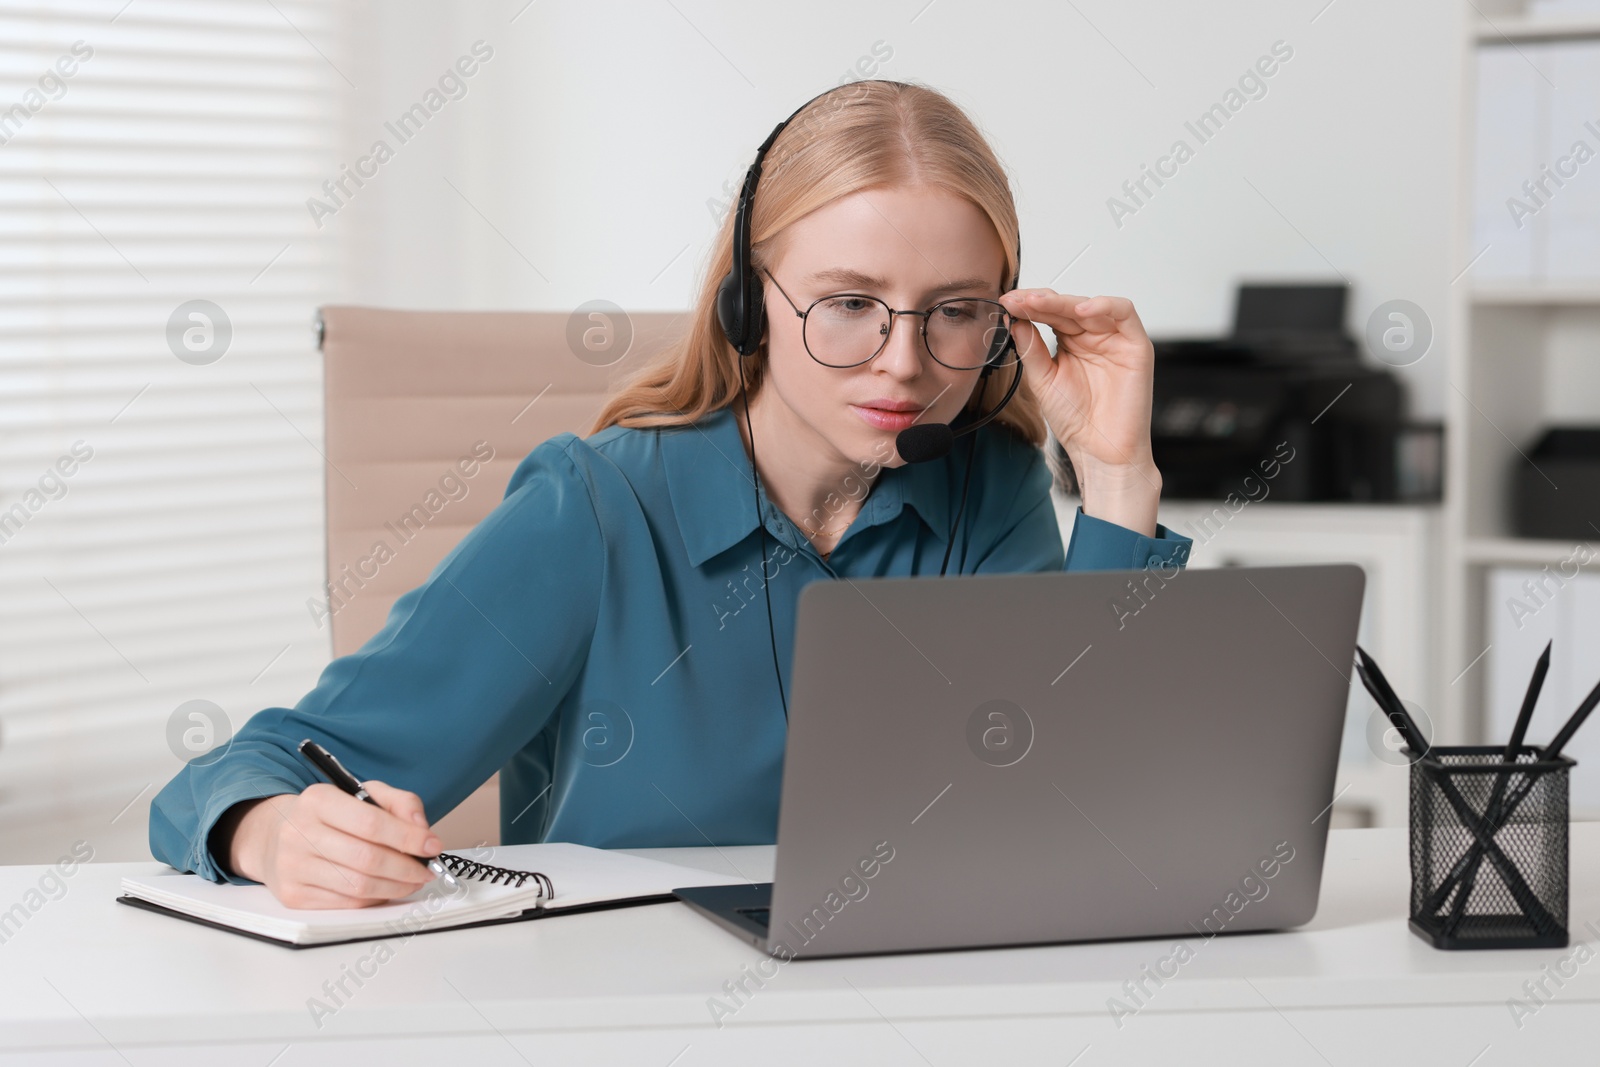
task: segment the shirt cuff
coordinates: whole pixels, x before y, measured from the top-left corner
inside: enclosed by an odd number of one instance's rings
[[[1193,542],[1192,538],[1177,534],[1158,522],[1154,538],[1115,523],[1085,514],[1079,504],[1064,562],[1065,570],[1106,570],[1180,567],[1187,563]]]
[[[278,795],[298,793],[303,787],[297,787],[287,782],[280,783],[253,778],[221,790],[209,798],[188,858],[189,869],[207,880],[221,884],[256,885],[261,883],[226,870],[210,849],[210,834],[224,813],[235,804]]]

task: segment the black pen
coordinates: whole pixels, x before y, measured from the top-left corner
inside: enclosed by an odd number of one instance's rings
[[[1523,745],[1533,712],[1548,671],[1553,643],[1553,638],[1547,644],[1536,664],[1501,761],[1506,764],[1515,764],[1520,749]],[[1510,774],[1508,770],[1497,774],[1494,789],[1486,810],[1492,815],[1499,810]]]
[[[1366,688],[1418,758],[1426,754],[1430,744],[1416,725],[1376,664],[1358,644],[1355,649],[1361,661],[1356,665],[1358,674]]]
[[[347,793],[369,804],[382,807],[365,789],[361,782],[346,770],[332,754],[310,739],[304,739],[298,747],[299,751],[326,777],[335,785]],[[436,857],[415,857],[451,889],[459,888],[459,882],[443,863]]]
[[[1498,773],[1485,812],[1492,832],[1498,833],[1502,825],[1500,814],[1506,788],[1509,783],[1511,766],[1515,764],[1526,735],[1533,711],[1548,671],[1553,643],[1551,638],[1537,661],[1502,759],[1507,768]],[[1466,905],[1474,889],[1483,858],[1480,853],[1469,865],[1459,880],[1459,889],[1444,927],[1446,934],[1454,933],[1464,915]]]
[[[1553,739],[1543,749],[1541,759],[1552,760],[1561,754],[1562,750],[1590,714],[1600,702],[1600,683],[1597,683]]]

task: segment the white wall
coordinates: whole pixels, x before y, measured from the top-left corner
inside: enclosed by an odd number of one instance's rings
[[[1347,277],[1352,284],[1351,332],[1384,300],[1409,298],[1431,314],[1438,336],[1428,357],[1403,371],[1422,417],[1443,411],[1447,290],[1470,256],[1453,246],[1463,5],[1450,0],[1249,0],[979,4],[955,0],[758,5],[722,0],[430,4],[410,1],[374,4],[360,12],[348,159],[363,154],[393,116],[420,97],[446,67],[481,38],[496,50],[459,99],[444,106],[319,233],[343,238],[349,266],[343,300],[409,307],[566,308],[599,297],[633,309],[682,308],[691,298],[714,225],[706,203],[737,179],[774,123],[878,49],[892,51],[875,76],[918,80],[942,89],[969,110],[1011,170],[1023,218],[1024,285],[1131,296],[1153,336],[1202,335],[1226,329],[1239,279]],[[1209,143],[1184,129],[1279,40],[1294,53]],[[1181,137],[1198,150],[1120,229],[1106,202]]]
[[[683,308],[691,298],[715,224],[706,204],[736,182],[771,126],[868,56],[892,53],[872,74],[926,82],[952,95],[988,133],[1013,174],[1024,223],[1024,285],[1131,296],[1156,337],[1224,330],[1239,278],[1347,276],[1354,284],[1353,333],[1378,303],[1403,296],[1426,308],[1446,333],[1445,295],[1470,253],[1452,246],[1464,5],[1456,0],[1236,0],[983,5],[955,0],[757,5],[721,0],[492,0],[336,0],[326,21],[280,3],[279,43],[327,78],[314,102],[343,129],[336,159],[353,166],[381,137],[396,153],[320,221],[300,206],[323,191],[291,181],[269,186],[272,211],[240,217],[264,227],[259,243],[190,255],[182,264],[242,294],[275,249],[290,245],[262,285],[326,254],[339,257],[343,280],[315,299],[425,308],[569,308],[598,297],[635,309]],[[132,787],[60,774],[57,788],[22,792],[35,806],[0,831],[0,860],[46,862],[90,829],[100,859],[143,857],[147,799],[163,778],[138,771],[143,752],[168,760],[152,734],[128,754]],[[326,662],[326,634],[303,614],[307,598],[319,594],[320,554],[314,535],[276,557],[306,580],[276,593],[262,590],[259,566],[240,572],[241,590],[280,599],[278,613],[257,613],[248,635],[264,649],[231,682],[255,695],[228,704],[236,727],[258,707],[298,700]],[[1119,229],[1105,202],[1186,132],[1185,127],[1279,39],[1295,51],[1254,100]],[[383,126],[417,101],[481,38],[495,53],[407,144]],[[291,450],[315,439],[321,421],[315,382],[302,381],[278,431]],[[1422,416],[1442,411],[1444,335],[1427,358],[1407,369]],[[137,6],[117,24],[128,35],[174,33],[172,10]],[[235,624],[245,598],[230,592],[192,620],[197,632]],[[311,515],[321,494],[309,443],[305,479],[284,493]],[[293,371],[277,349],[242,341],[230,360],[268,361],[280,377]],[[118,244],[161,232],[135,221],[98,221]],[[108,825],[101,793],[118,795],[113,811],[145,781],[139,799]],[[137,685],[114,696],[135,712],[151,702]],[[159,500],[142,493],[143,521],[160,521]],[[196,697],[225,692],[195,673]],[[57,763],[35,758],[30,768],[46,776]],[[11,760],[30,759],[10,737]],[[110,61],[116,41],[96,36]],[[218,264],[252,263],[234,276]],[[89,552],[86,574],[105,570]],[[122,589],[106,594],[130,611]],[[219,98],[183,104],[215,109]]]

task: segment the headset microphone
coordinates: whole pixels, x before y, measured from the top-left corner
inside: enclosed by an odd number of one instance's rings
[[[955,434],[948,424],[926,424],[909,427],[896,436],[896,451],[908,463],[918,463],[936,460],[947,454],[954,445]]]
[[[900,432],[896,438],[896,451],[907,464],[927,462],[939,459],[947,455],[958,437],[975,431],[994,419],[1010,401],[1020,383],[1024,369],[1019,359],[1017,370],[1005,395],[995,408],[981,417],[970,421],[959,429],[955,429],[955,423],[947,424],[938,423],[914,425]],[[987,367],[978,388],[981,393],[983,378],[987,378]]]

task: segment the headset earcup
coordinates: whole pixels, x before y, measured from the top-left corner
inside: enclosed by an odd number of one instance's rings
[[[739,280],[737,272],[730,271],[722,280],[719,286],[716,298],[716,310],[719,323],[724,334],[730,344],[743,355],[742,341],[744,336],[742,307],[739,295]]]
[[[761,284],[759,278],[752,276],[749,291],[750,298],[745,320],[746,331],[745,335],[749,341],[749,350],[743,354],[752,355],[757,353],[765,327],[764,302],[764,288]]]

